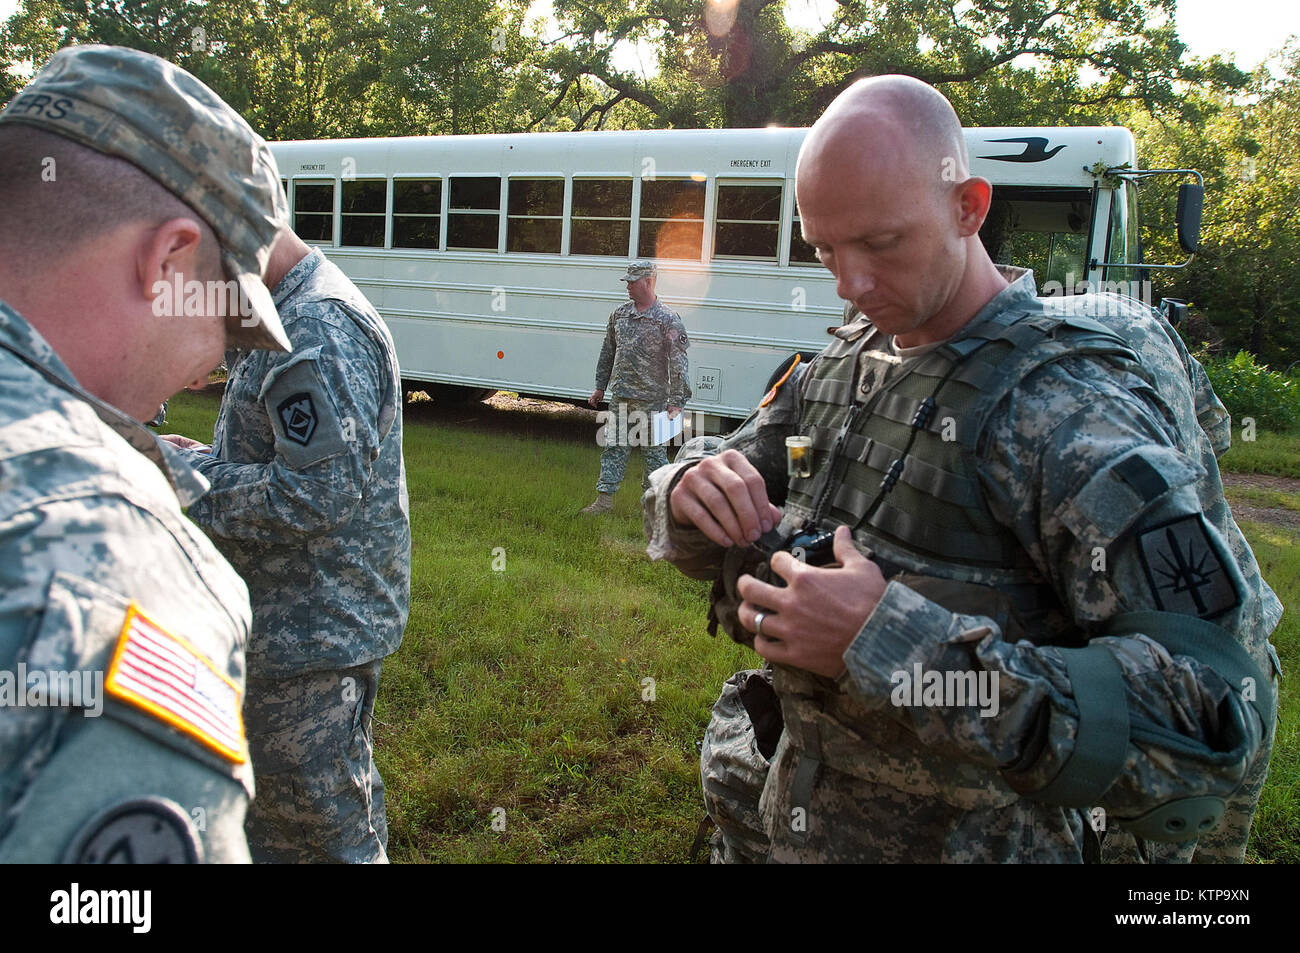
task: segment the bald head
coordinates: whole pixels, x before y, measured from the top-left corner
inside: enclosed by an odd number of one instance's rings
[[[969,163],[960,121],[948,100],[934,88],[915,78],[895,74],[862,79],[841,93],[814,124],[801,149],[798,162],[799,174],[814,173],[828,162],[838,162],[848,155],[876,167],[887,160],[896,172],[927,182],[942,192],[969,177]]]
[[[978,232],[990,205],[991,185],[984,179],[971,177],[961,124],[948,101],[936,89],[908,76],[884,76],[862,80],[840,94],[809,132],[801,148],[796,175],[796,193],[804,237],[837,280],[837,293],[905,347],[942,340],[956,331],[1005,285],[979,241]]]

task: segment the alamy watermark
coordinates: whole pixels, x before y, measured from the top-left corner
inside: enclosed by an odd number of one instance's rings
[[[1135,299],[1148,307],[1153,307],[1153,290],[1150,280],[1107,281],[1097,282],[1086,279],[1077,279],[1073,272],[1068,272],[1064,283],[1054,280],[1044,282],[1041,293],[1049,308],[1070,312],[1082,307],[1086,304],[1076,299],[1086,295],[1092,296],[1087,301],[1085,315],[1113,316],[1123,314],[1126,306],[1124,299]]]
[[[43,707],[66,707],[81,708],[85,717],[98,717],[103,711],[104,671],[58,670],[28,669],[26,663],[19,662],[15,671],[0,671],[0,708]]]
[[[610,404],[610,409],[599,411],[596,416],[597,428],[596,441],[599,446],[647,447],[660,445],[679,447],[685,442],[704,433],[706,415],[683,410],[674,418],[667,418],[665,412],[649,412],[629,409],[627,403]],[[680,420],[680,431],[675,427]]]
[[[153,300],[151,305],[153,314],[160,317],[193,317],[197,316],[224,317],[240,317],[242,327],[250,327],[257,323],[251,303],[239,282],[233,279],[225,281],[211,280],[207,281],[185,280],[183,275],[175,273],[171,281],[159,280],[152,285]]]
[[[919,662],[914,664],[911,671],[897,670],[891,674],[891,702],[897,707],[978,707],[981,718],[997,716],[999,708],[999,672],[984,670],[977,671],[927,670]]]

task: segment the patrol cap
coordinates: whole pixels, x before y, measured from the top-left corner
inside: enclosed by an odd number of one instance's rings
[[[261,278],[279,230],[288,224],[288,211],[275,161],[266,143],[227,103],[190,73],[156,56],[128,48],[100,45],[81,45],[61,49],[0,114],[0,123],[24,123],[65,137],[92,149],[130,161],[181,199],[206,221],[220,242],[226,275],[236,281],[252,314],[233,316],[227,320],[229,342],[240,347],[287,351],[291,349],[270,294]]]
[[[657,266],[651,261],[642,259],[632,261],[628,266],[626,272],[621,278],[622,281],[634,281],[647,276],[653,276],[657,274]]]

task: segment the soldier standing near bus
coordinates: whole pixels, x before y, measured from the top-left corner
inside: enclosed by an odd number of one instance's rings
[[[688,380],[688,336],[679,315],[662,304],[655,294],[657,268],[650,260],[633,260],[620,280],[626,281],[630,301],[612,311],[596,371],[595,389],[588,400],[596,408],[613,380],[613,393],[610,404],[613,425],[605,426],[605,447],[602,453],[596,500],[581,511],[590,514],[608,513],[613,507],[613,498],[622,481],[631,450],[630,434],[641,434],[645,470],[641,487],[648,488],[650,472],[668,464],[665,446],[651,444],[649,423],[630,428],[627,422],[639,416],[643,422],[666,409],[670,419],[679,414],[690,395]]]
[[[253,782],[240,714],[250,616],[246,585],[181,511],[207,488],[204,480],[142,426],[165,398],[215,367],[226,344],[283,351],[289,346],[261,277],[277,232],[287,215],[274,159],[264,141],[217,95],[181,68],[140,51],[91,44],[61,49],[0,115],[0,514],[0,683],[19,688],[19,697],[0,691],[0,861],[106,863],[248,862],[243,825]],[[180,301],[168,293],[177,285],[207,290]]]
[[[256,776],[257,799],[249,813],[247,832],[253,862],[386,862],[387,829],[382,780],[373,761],[372,714],[383,659],[400,646],[409,608],[410,532],[402,443],[401,384],[393,343],[382,320],[354,284],[331,262],[285,227],[272,252],[265,278],[294,349],[290,356],[241,351],[228,353],[229,376],[210,450],[181,436],[164,437],[185,450],[213,489],[189,509],[189,517],[207,532],[248,583],[254,611],[245,717]]]

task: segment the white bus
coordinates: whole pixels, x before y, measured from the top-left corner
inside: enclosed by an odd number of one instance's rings
[[[659,264],[658,295],[682,316],[690,338],[691,409],[720,417],[743,418],[757,403],[772,369],[795,350],[818,352],[843,313],[830,276],[801,237],[792,176],[805,129],[626,131],[304,141],[272,143],[288,196],[295,231],[324,250],[371,300],[391,328],[406,384],[426,386],[438,399],[481,398],[499,389],[555,399],[587,398],[610,311],[627,298],[619,278],[630,258],[652,258]],[[983,236],[995,260],[1034,268],[1039,283],[1131,281],[1138,257],[1134,138],[1123,128],[973,128],[966,131],[973,172],[994,184],[994,203]]]

